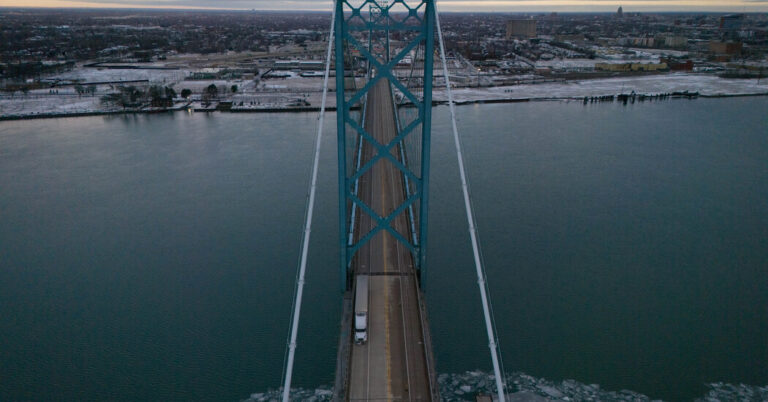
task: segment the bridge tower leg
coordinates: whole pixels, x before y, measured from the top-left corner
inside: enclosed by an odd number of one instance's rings
[[[338,178],[340,266],[341,290],[350,290],[352,262],[357,251],[379,231],[387,231],[412,253],[417,272],[422,284],[425,279],[428,224],[428,202],[430,151],[435,12],[434,0],[335,0],[335,62],[337,114]],[[417,111],[417,116],[398,125],[396,138],[387,144],[380,144],[367,132],[359,115],[370,111],[354,114],[355,110],[365,110],[366,93],[381,79],[389,81],[391,90]],[[376,163],[385,159],[396,166],[406,180],[408,197],[402,204],[388,215],[380,216],[356,196],[357,180]],[[408,83],[396,74],[395,67],[408,60],[415,65],[419,49],[423,49],[423,60],[416,76],[423,77],[423,92],[414,91],[409,78]],[[377,151],[377,155],[362,167],[358,162],[353,151],[348,158],[348,147],[363,143],[370,143]],[[370,216],[376,226],[371,232],[354,235],[356,220],[364,213]],[[409,216],[411,233],[404,235],[396,231],[389,223],[403,212]],[[373,74],[361,89],[356,89],[355,78],[359,66],[366,66]],[[385,42],[383,55],[371,50],[373,36],[383,34]],[[398,34],[398,48],[390,53],[390,33]],[[406,140],[417,136],[421,138],[409,142],[411,149],[406,146]],[[403,157],[396,157],[398,149]]]
[[[349,217],[347,212],[348,208],[348,202],[347,191],[348,185],[346,161],[346,116],[348,108],[346,104],[344,74],[345,68],[344,35],[346,23],[344,13],[344,0],[334,0],[335,12],[334,35],[335,40],[334,49],[335,61],[337,120],[337,141],[338,173],[339,233],[339,242],[341,246],[340,263],[340,275],[342,292],[350,287],[349,274],[349,261],[347,249],[347,234]]]

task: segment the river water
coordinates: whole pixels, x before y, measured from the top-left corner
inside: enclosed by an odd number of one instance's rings
[[[317,114],[201,114],[176,113],[0,122],[0,400],[237,400],[280,385]],[[506,369],[558,381],[570,378],[610,390],[629,389],[666,400],[688,400],[702,395],[709,381],[768,385],[768,105],[768,98],[668,100],[623,106],[615,103],[544,102],[461,106],[458,110],[483,250]],[[444,374],[491,368],[446,107],[437,107],[434,116],[429,261],[426,290],[438,370]],[[318,199],[294,385],[309,388],[333,383],[340,302],[337,266],[334,114],[329,114],[324,136]]]

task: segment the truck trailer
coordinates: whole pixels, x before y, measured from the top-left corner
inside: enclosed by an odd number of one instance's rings
[[[356,280],[355,297],[355,332],[354,339],[356,344],[363,344],[366,342],[368,337],[367,332],[369,288],[369,275],[358,275]]]

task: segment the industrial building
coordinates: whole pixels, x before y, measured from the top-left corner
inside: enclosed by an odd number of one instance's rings
[[[709,49],[710,53],[717,55],[737,55],[742,52],[743,44],[740,42],[729,42],[713,41],[709,41]]]
[[[680,36],[669,36],[665,38],[664,43],[665,46],[671,48],[684,48],[688,45],[688,41],[686,37]]]
[[[595,70],[603,71],[624,72],[656,71],[664,71],[669,69],[667,63],[599,63],[595,63]]]
[[[651,37],[634,37],[636,38],[628,37],[623,38],[618,38],[616,42],[620,45],[624,46],[647,47],[654,47],[656,42],[655,38]]]

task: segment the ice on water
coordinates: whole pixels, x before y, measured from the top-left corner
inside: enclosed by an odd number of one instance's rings
[[[628,390],[612,391],[604,390],[597,384],[586,384],[570,379],[557,382],[535,377],[519,372],[506,375],[508,400],[514,402],[582,401],[635,402],[656,401],[650,397],[640,393]],[[470,371],[460,374],[441,374],[437,377],[442,401],[474,401],[477,394],[495,395],[496,391],[494,376],[490,373],[479,371]],[[754,386],[742,384],[731,384],[719,382],[707,384],[708,391],[695,402],[758,401],[768,401],[768,386]],[[330,386],[313,389],[294,389],[291,393],[291,401],[331,402],[333,394]],[[281,401],[282,394],[280,390],[271,390],[266,392],[253,394],[243,402]]]

